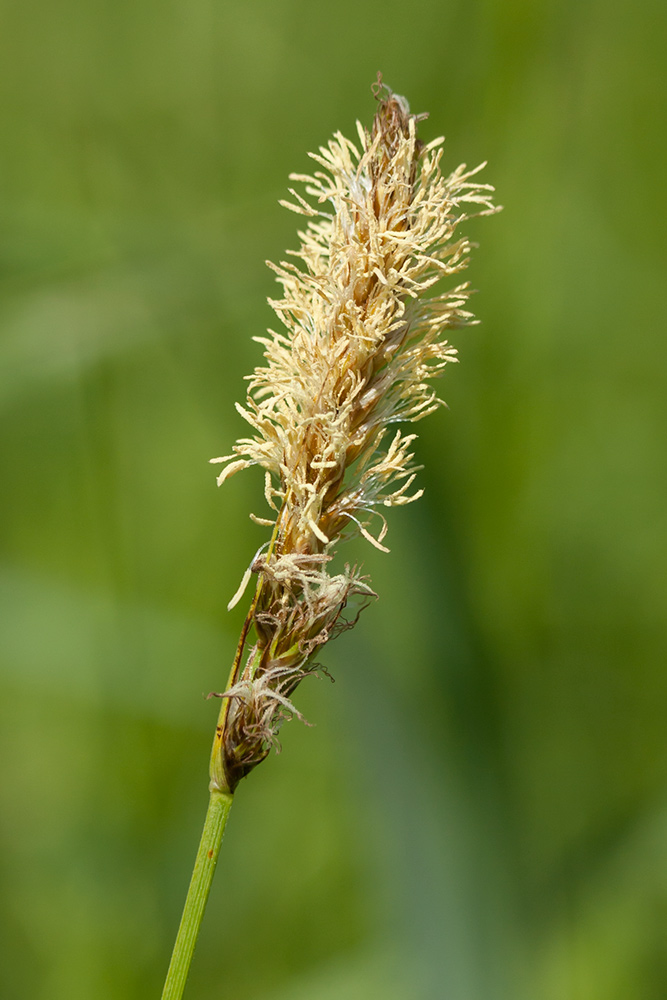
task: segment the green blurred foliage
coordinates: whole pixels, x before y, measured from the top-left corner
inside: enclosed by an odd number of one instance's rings
[[[430,110],[423,135],[446,133],[448,166],[488,159],[504,214],[473,223],[481,247],[471,268],[481,326],[458,337],[462,363],[441,387],[452,409],[419,425],[424,501],[392,516],[389,557],[355,544],[347,558],[362,560],[382,598],[326,654],[337,684],[313,681],[299,692],[299,705],[316,727],[286,726],[283,747],[239,789],[187,995],[196,1000],[659,1000],[667,994],[667,807],[665,294],[665,6],[657,0],[538,0],[320,5],[292,2],[6,0],[0,38],[0,402],[2,429],[0,936],[2,1000],[129,1000],[159,995],[205,807],[207,759],[216,706],[201,695],[223,686],[243,611],[223,609],[265,533],[246,516],[262,508],[261,474],[246,472],[217,492],[207,458],[226,452],[243,427],[232,406],[260,353],[250,338],[272,321],[265,299],[275,288],[262,262],[295,245],[295,218],[277,207],[290,171],[306,168],[306,151],[373,114],[370,86],[379,68],[416,111]]]

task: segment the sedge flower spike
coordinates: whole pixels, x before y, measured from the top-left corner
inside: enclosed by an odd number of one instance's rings
[[[484,165],[469,171],[462,165],[447,177],[440,172],[442,138],[425,145],[416,134],[423,115],[411,114],[407,101],[384,87],[378,77],[376,114],[370,132],[359,125],[357,144],[338,134],[313,157],[316,167],[311,175],[291,175],[299,187],[283,205],[306,219],[291,261],[271,265],[283,292],[271,304],[282,327],[259,339],[267,362],[250,376],[246,403],[236,407],[250,427],[250,436],[238,440],[231,454],[211,461],[223,464],[218,484],[242,469],[258,464],[265,472],[265,496],[272,517],[250,516],[273,529],[269,540],[257,551],[230,606],[239,601],[253,574],[257,581],[222,701],[211,755],[209,804],[197,856],[161,1000],[182,1000],[236,784],[270,753],[283,721],[299,714],[290,699],[301,679],[318,671],[316,656],[327,641],[355,622],[345,615],[352,598],[361,608],[374,595],[362,573],[348,566],[336,573],[331,566],[338,543],[356,533],[385,552],[386,509],[419,499],[412,445],[416,437],[399,426],[417,421],[441,405],[431,383],[457,355],[444,335],[475,321],[466,307],[471,291],[467,283],[439,281],[456,276],[465,268],[472,245],[458,227],[473,215],[493,214],[492,188],[475,178]]]
[[[471,291],[467,282],[440,291],[439,281],[459,274],[467,264],[472,243],[457,230],[470,216],[496,213],[491,186],[475,179],[485,163],[469,171],[463,164],[446,177],[441,173],[442,137],[425,145],[417,136],[417,124],[425,115],[412,115],[406,100],[377,82],[378,106],[370,133],[358,123],[358,144],[338,133],[312,157],[318,169],[289,178],[302,187],[281,204],[306,219],[293,261],[270,264],[282,289],[282,297],[269,301],[283,328],[256,339],[264,346],[266,363],[250,376],[246,404],[236,408],[251,427],[251,436],[239,439],[230,455],[211,460],[224,466],[217,483],[254,464],[265,469],[265,496],[273,517],[252,519],[273,527],[272,540],[257,553],[234,600],[239,599],[253,573],[258,579],[224,700],[212,765],[213,785],[232,793],[239,780],[268,755],[282,721],[298,713],[290,699],[300,679],[317,670],[313,657],[326,641],[351,623],[343,615],[349,599],[375,596],[365,580],[353,567],[333,575],[328,571],[338,542],[356,533],[386,552],[384,509],[418,500],[412,449],[416,435],[393,425],[421,420],[441,404],[431,383],[457,355],[442,335],[475,322],[466,307]]]

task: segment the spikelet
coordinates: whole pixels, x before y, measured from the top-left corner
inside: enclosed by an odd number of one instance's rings
[[[309,175],[293,174],[290,179],[303,187],[281,204],[306,219],[294,261],[271,264],[283,295],[270,303],[283,328],[256,339],[264,346],[266,363],[250,376],[246,404],[236,408],[251,427],[251,436],[237,441],[232,454],[211,461],[224,464],[217,483],[254,464],[266,470],[265,496],[274,518],[254,518],[275,528],[267,552],[257,553],[236,598],[255,573],[258,582],[229,687],[223,696],[228,704],[220,745],[226,783],[230,789],[270,751],[282,720],[297,713],[289,699],[299,681],[313,670],[313,654],[346,624],[342,613],[353,595],[367,599],[374,594],[355,569],[331,576],[327,570],[338,541],[357,532],[383,552],[386,522],[381,509],[411,503],[423,493],[414,487],[413,435],[391,425],[421,420],[441,404],[431,383],[457,355],[442,334],[476,322],[466,307],[471,292],[467,282],[439,290],[440,279],[455,277],[465,268],[472,244],[456,231],[472,215],[493,214],[492,187],[475,179],[485,164],[468,171],[464,164],[445,178],[440,171],[443,138],[424,145],[417,136],[418,115],[411,114],[406,99],[382,87],[377,80],[378,107],[370,133],[357,122],[358,144],[339,134],[312,156],[317,168]],[[252,625],[256,639],[242,665],[243,645]]]

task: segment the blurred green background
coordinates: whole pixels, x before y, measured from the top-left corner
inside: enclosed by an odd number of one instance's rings
[[[202,1000],[659,1000],[667,996],[667,828],[665,224],[667,6],[657,0],[528,0],[399,4],[121,0],[6,0],[0,16],[0,365],[2,538],[0,652],[0,994],[4,1000],[145,1000],[159,995],[206,805],[207,759],[217,705],[201,695],[223,686],[244,609],[224,609],[265,532],[246,516],[262,510],[262,475],[254,469],[217,491],[208,458],[226,452],[245,426],[232,408],[261,352],[251,339],[273,321],[265,300],[276,289],[263,262],[296,245],[295,217],[277,207],[290,171],[307,169],[306,151],[374,114],[370,86],[377,72],[418,111],[430,110],[423,137],[446,134],[446,166],[485,159],[505,212],[472,225],[481,245],[470,272],[480,326],[456,337],[463,364],[448,371],[441,389],[451,408],[419,425],[425,499],[391,517],[388,557],[357,543],[345,555],[363,562],[382,598],[324,656],[337,682],[310,681],[297,702],[315,728],[285,726],[282,749],[239,787],[187,996]]]

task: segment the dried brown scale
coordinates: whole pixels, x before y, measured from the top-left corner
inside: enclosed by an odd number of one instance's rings
[[[411,114],[406,100],[386,89],[378,94],[378,107],[370,134],[359,126],[360,149],[339,133],[313,157],[319,168],[311,175],[291,175],[293,180],[305,185],[306,198],[292,190],[293,201],[283,204],[308,219],[299,250],[290,254],[301,262],[271,265],[283,290],[281,299],[269,301],[285,329],[260,339],[268,362],[250,377],[246,405],[238,408],[255,435],[238,441],[225,463],[217,482],[254,463],[263,467],[267,476],[266,496],[277,517],[270,549],[252,562],[259,582],[248,622],[254,627],[255,641],[224,696],[229,702],[223,739],[225,772],[230,789],[270,751],[282,720],[297,713],[289,699],[302,678],[313,672],[312,657],[341,628],[350,627],[343,614],[349,599],[367,601],[373,594],[355,569],[332,575],[328,571],[336,544],[357,531],[382,550],[386,523],[378,509],[413,502],[422,491],[410,492],[416,470],[411,449],[415,435],[391,428],[391,424],[419,420],[442,404],[429,384],[457,354],[440,334],[475,322],[465,308],[470,291],[466,283],[430,297],[425,294],[444,276],[456,274],[466,266],[470,245],[466,237],[453,237],[471,203],[480,215],[494,213],[490,187],[471,180],[476,172],[460,167],[445,179],[439,171],[441,139],[426,145],[417,137],[418,116]],[[334,212],[321,209],[328,201]]]

